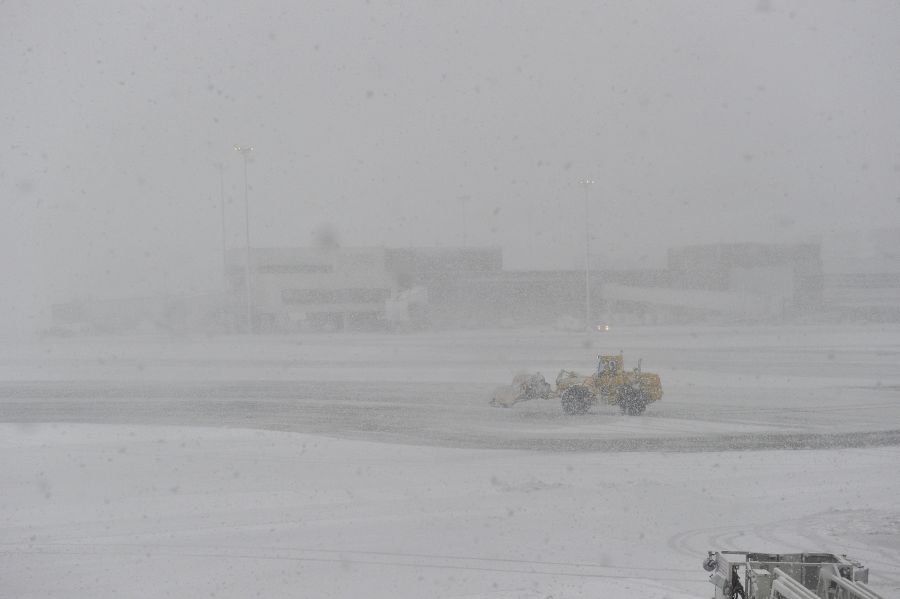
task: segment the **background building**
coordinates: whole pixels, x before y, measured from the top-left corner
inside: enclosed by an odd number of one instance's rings
[[[685,246],[669,249],[667,268],[663,271],[606,272],[601,294],[609,311],[616,312],[636,313],[658,321],[729,320],[759,321],[785,318],[822,306],[822,270],[819,244],[791,244],[734,243]]]
[[[856,233],[833,234],[822,242],[823,266],[823,290],[825,304],[841,318],[900,322],[900,227],[891,227]]]
[[[378,328],[401,322],[423,325],[436,319],[458,321],[453,317],[473,309],[465,291],[473,275],[502,270],[502,254],[500,248],[393,248],[297,247],[293,248],[253,248],[250,252],[251,301],[254,323],[259,330]],[[246,251],[234,249],[228,254],[226,263],[234,317],[239,324],[246,316]]]
[[[182,334],[190,332],[218,332],[226,330],[226,315],[228,311],[222,294],[201,294],[197,295],[177,295],[107,299],[84,298],[51,306],[51,327],[49,332],[59,335],[111,334],[122,333],[159,333]]]
[[[387,268],[384,248],[306,248],[252,248],[250,252],[250,284],[251,311],[255,329],[265,331],[292,329],[301,326],[336,329],[354,325],[362,326],[383,317],[386,301],[396,289],[395,277]],[[246,319],[246,251],[234,250],[227,254],[226,269],[235,320],[242,326]]]
[[[250,252],[250,298],[254,331],[267,332],[318,330],[409,328],[455,328],[548,325],[574,329],[586,326],[585,271],[505,271],[501,248],[472,248],[296,247],[292,248],[253,248]],[[744,243],[683,246],[669,250],[667,269],[593,270],[590,274],[591,298],[588,324],[707,322],[764,322],[801,317],[808,320],[868,319],[875,321],[900,321],[900,229],[887,229],[874,235],[834,237],[821,244],[776,244]],[[58,332],[124,332],[133,330],[235,332],[247,329],[246,250],[237,248],[226,255],[227,294],[76,301],[53,306],[53,322]]]

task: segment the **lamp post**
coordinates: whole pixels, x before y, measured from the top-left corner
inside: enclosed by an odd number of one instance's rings
[[[251,264],[249,214],[248,187],[247,166],[248,157],[253,150],[252,146],[241,146],[235,145],[234,150],[239,152],[243,157],[244,180],[245,220],[246,258],[245,270],[246,288],[247,331],[252,334],[253,330],[252,311],[253,313],[251,287]]]
[[[462,218],[462,245],[464,248],[467,247],[467,224],[466,205],[470,199],[470,195],[462,195],[457,198],[460,202]]]
[[[222,244],[223,288],[227,293],[227,249],[226,226],[225,196],[224,189],[224,165],[221,161],[214,164],[219,172],[220,191],[219,198],[221,217],[221,240]]]
[[[595,183],[591,178],[582,180],[582,184],[584,192],[585,228],[585,328],[588,333],[591,329],[591,305],[590,282],[590,223],[589,218],[590,214],[589,207],[589,203],[590,187]]]

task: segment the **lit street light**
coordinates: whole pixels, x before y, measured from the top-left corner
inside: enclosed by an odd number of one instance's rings
[[[590,243],[589,196],[590,188],[595,182],[591,179],[584,179],[582,183],[584,191],[585,227],[585,328],[586,332],[592,330],[591,321],[591,307],[590,284]]]
[[[243,158],[244,176],[245,223],[246,245],[246,269],[245,273],[246,285],[247,330],[249,334],[253,332],[253,324],[252,315],[253,311],[251,289],[251,269],[249,211],[248,190],[247,165],[248,157],[253,150],[252,146],[241,146],[235,145],[234,150],[240,152]]]

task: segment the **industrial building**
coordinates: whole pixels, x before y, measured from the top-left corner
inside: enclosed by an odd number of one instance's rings
[[[227,294],[219,295],[68,302],[53,307],[53,324],[67,329],[106,332],[133,330],[137,327],[173,331],[196,330],[231,332],[247,331],[249,321],[256,332],[286,332],[302,330],[461,328],[568,324],[567,329],[602,323],[761,322],[796,318],[900,320],[900,232],[895,229],[876,235],[831,240],[827,243],[789,244],[736,243],[683,246],[669,249],[667,268],[632,270],[592,270],[586,282],[585,270],[531,271],[505,271],[501,248],[467,248],[303,247],[235,249],[225,255]]]
[[[823,271],[823,291],[825,305],[841,319],[892,322],[900,322],[900,227],[887,227],[869,231],[831,235],[822,245]]]
[[[420,324],[435,317],[441,318],[441,307],[453,302],[455,290],[465,288],[470,277],[476,274],[502,271],[502,251],[498,248],[392,248],[297,247],[293,248],[252,248],[249,252],[249,288],[247,284],[247,251],[234,249],[226,256],[226,268],[234,313],[239,323],[249,289],[249,312],[255,329],[265,331],[305,329],[339,330],[381,327],[397,322]]]

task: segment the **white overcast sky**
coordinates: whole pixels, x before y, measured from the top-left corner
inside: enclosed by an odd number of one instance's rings
[[[37,305],[82,296],[110,297],[210,290],[220,285],[221,237],[218,164],[223,162],[228,246],[243,246],[243,173],[234,144],[252,144],[256,150],[249,166],[252,246],[310,245],[315,228],[331,222],[344,245],[460,245],[464,231],[469,245],[502,245],[507,268],[581,268],[584,248],[583,196],[578,180],[591,176],[592,247],[600,262],[659,267],[670,245],[725,241],[808,241],[830,233],[900,224],[900,4],[892,0],[559,2],[240,2],[233,0],[168,2],[0,2],[0,227],[4,292],[0,310],[14,321]]]

